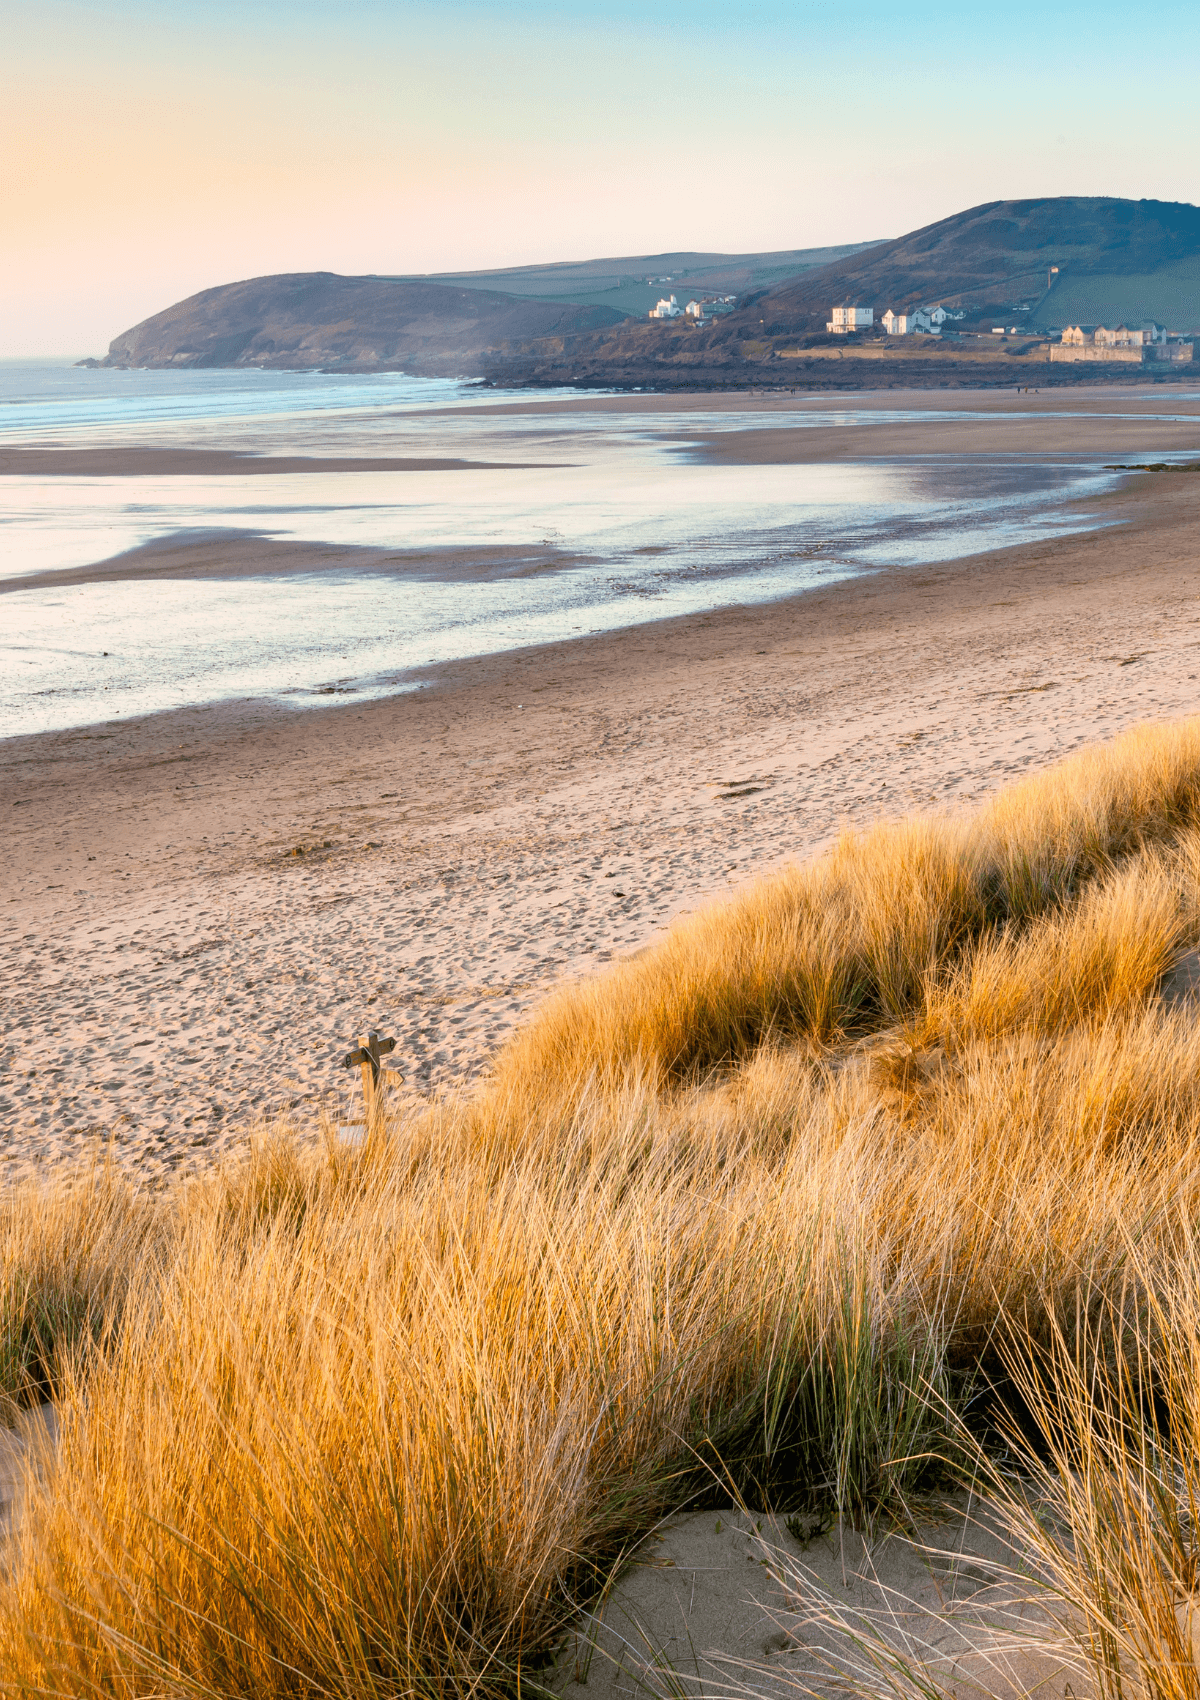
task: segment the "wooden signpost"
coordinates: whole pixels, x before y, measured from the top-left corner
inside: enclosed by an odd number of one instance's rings
[[[381,1073],[381,1058],[395,1050],[395,1038],[380,1039],[376,1032],[360,1035],[359,1047],[344,1056],[342,1066],[349,1068],[361,1065],[366,1119],[369,1126],[372,1119]],[[403,1077],[397,1074],[396,1081],[402,1081]]]

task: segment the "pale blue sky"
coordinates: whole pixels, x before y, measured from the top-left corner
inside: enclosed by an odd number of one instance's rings
[[[150,312],[207,285],[270,271],[321,268],[347,272],[437,270],[687,248],[735,250],[805,246],[894,235],[983,200],[1078,192],[1200,201],[1200,128],[1194,71],[1200,46],[1200,8],[1170,3],[1142,19],[1127,8],[1013,4],[997,14],[878,4],[740,7],[711,0],[595,0],[582,4],[328,4],[323,0],[197,0],[190,4],[0,0],[0,233],[5,261],[0,289],[0,353],[101,352],[112,335]]]

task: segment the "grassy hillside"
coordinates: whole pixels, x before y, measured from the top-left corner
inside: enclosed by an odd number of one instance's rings
[[[858,251],[859,246],[738,255],[683,253],[576,262],[429,277],[343,277],[330,273],[281,274],[216,287],[179,302],[113,338],[105,366],[215,366],[322,367],[346,370],[402,369],[415,373],[475,375],[485,368],[484,356],[533,339],[574,338],[646,313],[665,291],[685,302],[690,293],[745,293]]]
[[[560,302],[606,306],[642,318],[664,293],[675,293],[682,306],[690,294],[746,294],[853,255],[872,245],[860,243],[833,247],[740,254],[676,252],[453,274],[435,274],[430,281],[470,288],[481,288]]]
[[[758,300],[757,312],[776,328],[818,329],[832,302],[848,298],[874,305],[878,313],[933,302],[978,313],[1002,307],[1010,319],[1016,304],[1028,305],[1030,323],[1069,323],[1067,290],[1102,279],[1119,279],[1130,317],[1151,316],[1151,308],[1134,312],[1151,280],[1165,270],[1172,281],[1167,285],[1188,322],[1200,315],[1200,297],[1190,293],[1191,267],[1200,256],[1200,209],[1189,204],[1103,198],[1061,197],[1035,200],[997,202],[974,208],[773,289]],[[1046,295],[1050,266],[1059,266],[1058,280]]]
[[[0,1670],[12,1695],[374,1700],[509,1693],[532,1684],[579,1601],[593,1596],[664,1509],[739,1492],[752,1507],[830,1507],[858,1521],[903,1510],[964,1463],[1040,1550],[1047,1599],[1101,1694],[1194,1695],[1198,1678],[1186,1604],[1194,1588],[1200,1371],[1200,1026],[1174,995],[1173,965],[1200,940],[1200,721],[1138,732],[1009,789],[975,817],[885,823],[678,924],[662,944],[550,999],[472,1095],[378,1118],[366,1147],[308,1152],[282,1135],[209,1178],[152,1197],[103,1167],[47,1190],[11,1187],[0,1201],[0,1373],[13,1408],[54,1395],[62,1440],[29,1474],[19,1529],[0,1577]],[[1003,1473],[986,1448],[1004,1431]]]
[[[1039,330],[1076,321],[1159,319],[1178,329],[1200,324],[1200,209],[1186,204],[1098,198],[1052,199],[990,203],[770,286],[739,291],[738,311],[708,327],[624,324],[565,341],[513,346],[487,370],[499,383],[616,385],[661,388],[852,387],[857,383],[934,387],[1026,381],[964,339],[949,349],[928,347],[918,358],[899,338],[873,351],[869,375],[847,347],[832,355],[820,348],[831,304],[849,297],[883,310],[939,301],[967,313],[959,328],[989,332],[994,324],[1030,330],[1028,361],[1042,366],[1039,382],[1065,386],[1099,381],[1092,367],[1056,365],[1052,370],[1033,346]],[[1181,369],[1152,373],[1155,382],[1180,381]],[[1050,266],[1059,270],[1047,290]]]

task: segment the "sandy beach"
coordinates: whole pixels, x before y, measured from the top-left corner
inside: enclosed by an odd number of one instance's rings
[[[765,607],[729,610],[448,666],[405,695],[299,713],[243,702],[10,740],[0,747],[0,801],[7,827],[0,1129],[8,1172],[61,1160],[101,1137],[148,1177],[206,1159],[281,1112],[303,1130],[346,1112],[351,1084],[338,1059],[365,1023],[395,1037],[406,1091],[426,1092],[468,1080],[547,988],[647,944],[675,917],[764,870],[824,846],[842,828],[908,810],[967,806],[1014,776],[1138,721],[1195,712],[1200,676],[1200,482],[1187,472],[1141,475],[1103,501],[1106,528],[922,570],[882,572]]]

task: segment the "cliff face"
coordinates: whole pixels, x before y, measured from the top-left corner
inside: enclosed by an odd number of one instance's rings
[[[567,338],[620,323],[623,315],[609,308],[528,300],[502,293],[410,280],[311,273],[270,276],[208,289],[155,315],[114,338],[103,365],[113,367],[227,367],[243,365],[350,370],[401,370],[428,375],[473,376],[502,356],[508,344],[538,338]]]

